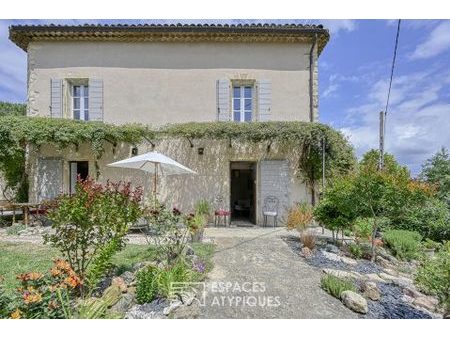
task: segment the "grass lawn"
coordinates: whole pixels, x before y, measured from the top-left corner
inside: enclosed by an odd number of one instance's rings
[[[3,284],[5,291],[9,293],[18,286],[17,275],[26,272],[44,272],[50,269],[55,258],[61,257],[60,253],[55,249],[47,245],[34,244],[28,243],[16,243],[0,242],[0,274],[4,279]],[[113,263],[118,266],[121,271],[129,270],[134,263],[151,260],[155,258],[155,249],[148,245],[142,245],[128,244],[123,250],[114,256]],[[205,262],[207,271],[212,268],[211,258],[214,253],[215,246],[211,244],[194,243],[192,246],[197,255]]]

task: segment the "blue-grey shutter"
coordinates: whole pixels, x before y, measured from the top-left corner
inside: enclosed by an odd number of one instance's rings
[[[227,79],[219,79],[216,86],[217,92],[217,117],[218,121],[230,121],[230,81]]]
[[[258,104],[258,120],[263,122],[271,120],[271,80],[260,80],[257,82]]]
[[[51,96],[50,103],[50,116],[54,118],[62,118],[62,110],[63,105],[62,98],[63,97],[62,92],[62,79],[51,79],[51,88],[50,92]]]
[[[103,79],[95,79],[93,78],[89,80],[89,120],[96,121],[103,121]]]

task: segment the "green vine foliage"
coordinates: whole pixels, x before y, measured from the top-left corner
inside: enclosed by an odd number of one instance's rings
[[[197,122],[167,125],[158,129],[138,124],[130,124],[117,126],[100,122],[87,122],[74,120],[16,116],[0,116],[0,169],[9,186],[16,188],[21,184],[25,184],[25,151],[28,144],[39,146],[45,144],[53,144],[62,149],[70,145],[78,146],[83,143],[89,143],[93,152],[98,158],[102,156],[106,142],[116,146],[120,142],[138,144],[145,140],[151,141],[166,137],[194,139],[236,140],[246,142],[265,142],[269,144],[275,143],[297,147],[300,153],[299,169],[304,173],[304,179],[313,189],[314,183],[322,177],[322,142],[325,141],[326,163],[326,177],[331,178],[337,175],[342,175],[353,169],[356,162],[352,147],[341,133],[324,124],[297,121],[281,122],[257,122],[247,123],[225,122]]]
[[[26,104],[18,103],[12,103],[1,101],[0,102],[0,116],[8,116],[12,115],[17,116],[22,116],[26,115]]]
[[[185,137],[189,139],[231,139],[252,142],[278,143],[292,147],[298,147],[300,153],[299,168],[303,174],[305,181],[313,192],[315,183],[322,178],[322,142],[325,141],[326,167],[325,177],[329,179],[340,176],[352,170],[356,164],[356,160],[352,147],[346,138],[338,131],[324,124],[299,121],[259,122],[246,123],[226,122],[188,123],[167,125],[162,129],[163,134],[174,137]]]
[[[136,144],[140,142],[145,138],[151,139],[155,138],[155,132],[144,126],[136,124],[131,124],[119,126],[97,122],[88,122],[64,119],[60,119],[17,116],[11,114],[0,117],[0,171],[6,182],[7,187],[17,190],[16,200],[22,201],[27,199],[27,184],[25,156],[27,145],[40,146],[44,144],[52,144],[62,149],[70,145],[78,146],[83,143],[89,143],[93,152],[98,159],[102,156],[105,144],[109,143],[114,146],[121,142]]]

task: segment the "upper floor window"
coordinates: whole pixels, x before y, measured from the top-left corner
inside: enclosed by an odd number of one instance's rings
[[[248,85],[233,85],[233,120],[239,122],[248,122],[252,121],[253,107],[253,87]]]
[[[89,120],[89,89],[88,85],[72,85],[72,108],[73,118],[77,120],[85,120],[85,121]]]

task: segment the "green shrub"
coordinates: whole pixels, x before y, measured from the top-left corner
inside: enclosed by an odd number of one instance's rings
[[[361,239],[367,240],[371,237],[372,233],[373,218],[357,218],[353,224],[353,231],[355,235],[356,238]]]
[[[321,287],[327,292],[336,298],[340,299],[342,292],[347,291],[347,290],[355,292],[357,291],[355,286],[354,286],[352,282],[330,275],[326,275],[321,278]]]
[[[424,291],[430,294],[437,296],[440,304],[444,309],[448,316],[450,313],[450,242],[446,242],[438,253],[432,258],[424,258],[421,263],[417,272],[415,280],[418,286]]]
[[[139,304],[150,302],[158,297],[170,298],[173,283],[187,282],[192,281],[194,274],[192,270],[188,267],[186,263],[180,260],[179,262],[172,266],[164,269],[153,266],[149,266],[138,272],[137,276],[136,297]]]
[[[203,199],[196,202],[194,209],[195,209],[195,214],[203,215],[207,217],[211,214],[211,205],[209,201]]]
[[[136,299],[139,304],[148,303],[152,301],[157,295],[157,276],[159,272],[159,268],[152,266],[148,266],[138,272],[136,277],[137,281],[136,288]]]
[[[113,256],[120,250],[122,246],[122,241],[118,238],[114,238],[109,242],[99,248],[98,254],[93,258],[91,263],[88,268],[86,275],[86,279],[90,287],[93,288],[98,284],[102,277],[108,273],[112,269],[113,265],[112,260]]]
[[[397,229],[409,230],[418,232],[425,238],[429,238],[435,241],[439,241],[450,240],[450,210],[445,202],[442,201],[435,198],[426,198],[423,202],[415,205],[411,205],[400,212],[393,215],[391,219],[393,226]]]
[[[363,250],[358,244],[354,243],[350,243],[348,246],[349,251],[352,255],[353,257],[358,259],[362,257],[363,255]]]
[[[89,178],[85,180],[77,182],[75,195],[61,195],[56,201],[56,206],[50,212],[48,217],[52,222],[52,227],[55,231],[54,235],[45,235],[45,241],[60,250],[80,278],[84,281],[87,276],[89,265],[96,261],[98,262],[97,271],[100,264],[99,260],[103,260],[102,266],[106,266],[105,259],[111,259],[114,252],[105,253],[112,250],[116,252],[123,248],[128,227],[135,222],[141,215],[140,203],[142,196],[142,188],[131,189],[130,183],[109,183],[102,185]],[[113,246],[110,242],[115,242]]]
[[[352,176],[346,177],[335,180],[333,184],[328,187],[324,194],[324,198],[320,202],[314,210],[314,217],[328,229],[334,232],[340,231],[350,227],[357,215],[356,210],[352,201],[353,197],[353,182],[354,180]]]
[[[420,244],[422,237],[419,233],[413,231],[401,230],[387,230],[383,236],[383,240],[388,246],[392,251],[397,258],[404,260],[410,260],[417,257],[420,249]]]
[[[161,270],[160,271],[157,277],[157,285],[158,295],[162,297],[168,298],[172,290],[172,283],[188,282],[192,280],[193,274],[189,267],[184,262],[180,260],[179,262],[170,268]]]

